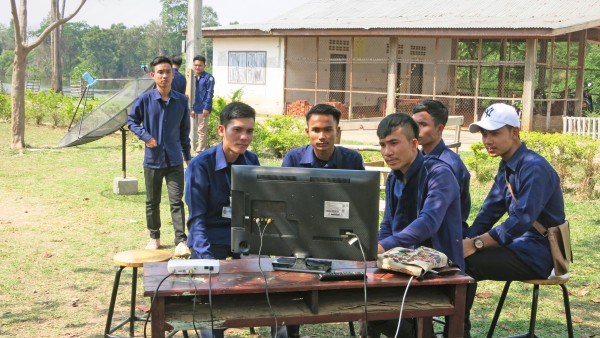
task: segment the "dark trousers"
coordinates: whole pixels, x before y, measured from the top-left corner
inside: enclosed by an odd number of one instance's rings
[[[515,253],[503,246],[491,247],[475,253],[465,259],[466,267],[466,273],[472,277],[477,281],[488,280],[502,281],[523,280],[546,278],[537,274],[528,266],[521,261]],[[470,313],[476,293],[477,287],[477,283],[467,285],[467,294],[465,320],[465,337],[470,337],[470,330],[471,326],[470,319]]]
[[[160,230],[161,226],[160,209],[161,197],[162,193],[163,179],[166,181],[169,199],[170,209],[175,235],[175,245],[181,242],[187,242],[187,236],[185,232],[185,212],[184,203],[182,199],[184,187],[184,174],[183,165],[159,169],[154,169],[144,168],[144,172],[146,191],[146,215],[147,227],[150,233],[150,237],[156,239],[160,239]]]
[[[380,338],[382,334],[388,337],[394,337],[395,334],[398,328],[398,319],[392,320],[369,321],[365,331],[365,327],[364,322],[360,322],[360,331],[362,337],[375,338]],[[400,331],[399,331],[395,338],[412,338],[417,337],[416,320],[412,318],[403,319],[401,321]]]

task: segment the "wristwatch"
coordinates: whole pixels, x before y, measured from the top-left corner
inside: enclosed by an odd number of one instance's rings
[[[474,240],[473,244],[476,250],[478,251],[484,248],[484,243],[482,239],[478,236],[479,237],[475,237]]]

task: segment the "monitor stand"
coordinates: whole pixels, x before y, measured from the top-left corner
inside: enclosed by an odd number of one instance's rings
[[[274,271],[288,271],[306,273],[310,273],[319,274],[327,272],[331,270],[331,261],[315,259],[303,257],[281,257],[274,260],[272,264]]]

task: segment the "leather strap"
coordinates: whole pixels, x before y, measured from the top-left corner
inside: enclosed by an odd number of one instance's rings
[[[540,223],[536,220],[533,223],[534,228],[543,236],[546,237],[548,233],[548,230]],[[508,180],[506,173],[505,175],[505,179],[507,186],[508,189],[513,199],[518,203],[518,201],[515,195],[514,194],[512,187],[509,181]]]

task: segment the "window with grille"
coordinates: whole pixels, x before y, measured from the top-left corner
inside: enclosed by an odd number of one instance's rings
[[[329,39],[329,51],[349,51],[350,46],[350,42],[349,40]]]
[[[228,77],[229,83],[252,84],[266,84],[266,52],[247,51],[249,52],[229,52]]]
[[[404,47],[403,44],[399,44],[397,47],[397,55],[403,55],[403,51]],[[389,45],[389,42],[386,46],[386,53],[389,54],[390,43]]]
[[[426,46],[417,46],[411,45],[410,48],[410,55],[413,56],[425,56],[426,54]]]

